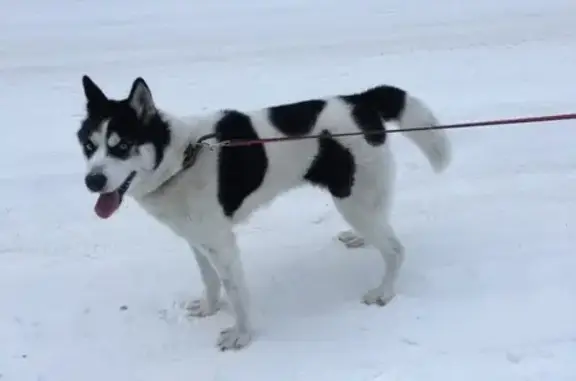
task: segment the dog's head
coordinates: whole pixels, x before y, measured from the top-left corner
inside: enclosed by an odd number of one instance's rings
[[[155,105],[149,88],[143,78],[137,78],[134,82],[127,98],[120,100],[109,99],[103,92],[86,74],[82,79],[83,88],[86,99],[86,114],[77,133],[87,164],[85,183],[89,191],[100,194],[94,210],[100,218],[108,218],[118,209],[125,194],[131,190],[134,179],[154,171],[162,161],[165,149],[169,143],[170,137],[168,124],[161,117]]]

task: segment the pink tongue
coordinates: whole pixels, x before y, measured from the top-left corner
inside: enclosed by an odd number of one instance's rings
[[[115,192],[101,194],[98,199],[95,206],[95,212],[99,217],[104,219],[109,217],[119,208],[121,200],[119,194],[116,190]]]

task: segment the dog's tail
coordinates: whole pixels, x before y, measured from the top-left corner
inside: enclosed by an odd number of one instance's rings
[[[427,129],[415,131],[403,131],[402,134],[412,141],[425,155],[433,168],[437,173],[442,172],[451,163],[451,144],[445,131],[441,129]],[[409,94],[406,94],[403,109],[399,115],[398,122],[401,129],[432,127],[440,125],[436,117],[423,101]]]
[[[366,92],[371,95],[371,103],[377,108],[383,119],[388,120],[396,120],[401,129],[432,127],[439,125],[439,122],[427,105],[422,101],[403,90],[392,86],[380,86]],[[450,164],[452,155],[450,142],[444,130],[430,128],[416,131],[403,131],[402,134],[412,141],[423,153],[427,158],[435,172],[441,172]]]

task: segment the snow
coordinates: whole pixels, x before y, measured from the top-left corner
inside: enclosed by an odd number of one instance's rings
[[[93,214],[93,197],[83,187],[83,161],[74,137],[83,108],[80,76],[86,72],[110,94],[124,95],[135,76],[143,76],[151,86],[158,103],[174,112],[189,113],[222,107],[253,107],[335,93],[346,93],[384,82],[405,87],[427,101],[445,122],[575,111],[576,3],[569,0],[434,1],[422,0],[363,0],[355,3],[324,0],[159,1],[4,0],[0,17],[0,99],[4,131],[0,153],[0,190],[3,201],[0,223],[0,381],[184,380],[481,381],[564,381],[576,379],[576,258],[572,251],[576,245],[576,130],[572,121],[451,132],[455,161],[445,174],[435,175],[419,152],[399,135],[391,139],[400,169],[393,223],[408,252],[399,281],[397,298],[384,308],[362,306],[360,296],[378,281],[383,263],[372,247],[346,251],[333,237],[345,225],[325,196],[313,189],[290,192],[238,229],[257,331],[254,343],[242,351],[221,353],[214,346],[218,332],[232,321],[227,311],[203,320],[187,318],[181,304],[201,293],[198,269],[185,244],[152,220],[129,199],[115,218],[102,222]]]

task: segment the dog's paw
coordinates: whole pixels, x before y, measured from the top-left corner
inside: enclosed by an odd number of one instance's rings
[[[219,302],[209,302],[204,298],[202,298],[186,303],[185,307],[189,316],[200,317],[205,317],[213,315],[217,313],[220,308]]]
[[[229,328],[222,331],[217,342],[217,345],[221,351],[233,350],[237,350],[241,349],[246,346],[250,343],[252,338],[250,332],[246,330],[240,330],[235,326],[230,328]]]
[[[392,292],[384,293],[379,289],[374,289],[369,291],[363,296],[362,301],[364,304],[369,305],[384,306],[388,304],[396,295]]]
[[[351,230],[341,231],[337,236],[337,239],[341,242],[348,248],[359,248],[365,246],[365,242],[364,238],[358,235],[354,232]]]

